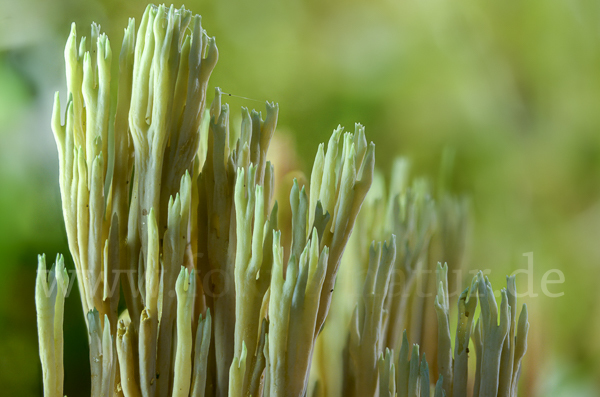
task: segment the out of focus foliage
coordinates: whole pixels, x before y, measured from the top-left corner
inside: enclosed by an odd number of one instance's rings
[[[528,267],[524,253],[533,252],[533,297],[525,297],[530,310],[530,346],[521,383],[526,396],[592,396],[600,394],[600,293],[597,287],[600,266],[600,3],[594,0],[420,1],[206,1],[185,2],[186,7],[203,16],[203,26],[216,37],[221,55],[211,81],[228,93],[257,100],[280,102],[279,131],[290,136],[284,143],[295,146],[300,167],[308,171],[316,143],[324,140],[338,124],[347,125],[360,121],[376,144],[377,167],[388,171],[396,154],[408,156],[413,164],[412,174],[437,177],[443,149],[450,146],[457,154],[450,190],[470,194],[474,221],[468,264],[469,269],[491,269],[490,278],[495,285],[504,285],[504,274]],[[49,123],[53,92],[64,87],[62,48],[73,20],[81,29],[96,20],[118,49],[129,15],[141,16],[146,3],[141,1],[5,0],[0,7],[0,275],[0,381],[5,395],[31,396],[40,394],[41,370],[38,358],[33,299],[37,252],[68,252],[60,212],[57,158]],[[89,379],[86,368],[76,364],[87,361],[87,348],[79,300],[74,293],[67,301],[65,391],[68,396],[78,396],[79,379]],[[551,293],[565,292],[562,297],[547,298],[541,289],[543,274],[551,268],[563,271],[565,283],[548,285]],[[228,96],[231,106],[263,106],[256,102]],[[517,285],[527,290],[527,277],[518,274]]]

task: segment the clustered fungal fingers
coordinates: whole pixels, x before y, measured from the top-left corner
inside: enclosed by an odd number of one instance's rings
[[[370,144],[362,159],[358,157],[353,142],[355,134],[348,134],[343,142],[342,151],[342,156],[337,156],[340,136],[342,132],[341,126],[332,135],[325,158],[319,196],[315,199],[321,202],[322,210],[331,215],[331,227],[324,230],[320,245],[329,247],[329,259],[323,288],[321,294],[319,309],[315,331],[315,339],[322,328],[330,306],[336,277],[342,256],[363,202],[371,185],[374,171],[374,144]],[[337,164],[340,164],[339,169],[335,169]],[[361,179],[356,179],[358,174]]]
[[[113,328],[112,333],[116,331],[116,300],[113,291],[118,290],[119,282],[117,271],[125,254],[119,236],[124,237],[126,215],[121,204],[127,198],[119,198],[126,189],[121,182],[123,168],[128,168],[128,156],[118,156],[124,159],[116,162],[112,158],[108,158],[110,113],[111,102],[110,91],[112,52],[108,38],[99,32],[99,26],[94,24],[89,49],[85,38],[81,38],[78,49],[76,29],[73,24],[65,50],[65,60],[67,67],[67,80],[68,98],[64,126],[60,120],[60,106],[58,93],[55,97],[53,128],[59,153],[60,172],[59,177],[65,222],[70,248],[73,254],[84,311],[96,308],[100,311],[102,323],[106,314]],[[115,143],[115,153],[121,155],[123,151],[123,138],[127,139],[127,129],[115,121]],[[131,20],[124,39],[124,44],[131,42],[133,23]],[[133,49],[124,45],[121,65],[127,65],[127,55]],[[122,96],[118,103],[118,108],[123,108]],[[123,110],[119,112],[119,120],[123,120]]]
[[[477,359],[473,396],[516,396],[529,325],[525,305],[517,322],[515,277],[508,278],[499,310],[489,281],[479,273],[458,299],[458,324],[453,358],[450,329],[450,291],[456,280],[448,280],[448,272],[462,266],[468,222],[468,204],[441,188],[435,200],[429,183],[423,179],[409,183],[407,160],[395,161],[388,191],[381,173],[374,170],[375,144],[367,142],[363,125],[355,124],[354,133],[336,127],[327,144],[319,144],[309,181],[302,175],[294,179],[289,196],[290,207],[277,210],[274,164],[266,160],[278,118],[279,104],[267,102],[265,120],[259,111],[242,108],[240,130],[230,129],[230,112],[219,87],[207,109],[207,83],[219,57],[216,41],[203,30],[200,17],[183,8],[148,5],[137,29],[132,18],[125,30],[118,62],[118,76],[111,76],[112,50],[107,36],[93,23],[89,39],[79,38],[73,23],[64,52],[67,81],[67,99],[63,109],[56,93],[51,123],[59,155],[59,179],[63,216],[88,332],[92,397],[122,394],[126,397],[187,396],[197,397],[254,396],[341,396],[430,397],[434,377],[439,374],[433,396],[467,397],[469,340],[473,340]],[[36,284],[36,306],[45,397],[63,396],[63,312],[69,278],[61,255],[48,273],[44,256],[39,257]],[[438,293],[432,303],[416,292],[420,284]],[[435,263],[447,257],[449,266],[438,264],[436,282],[429,282]],[[431,373],[425,354],[438,358]],[[437,335],[430,314],[432,305],[437,313]],[[121,289],[127,309],[118,313]],[[473,327],[478,300],[482,313]],[[110,92],[117,93],[114,107]]]
[[[458,317],[454,355],[451,342],[450,317],[451,282],[448,277],[449,266],[438,262],[435,285],[436,293],[432,302],[437,316],[436,343],[432,345],[426,327],[434,324],[428,323],[426,301],[417,295],[427,283],[422,274],[427,274],[432,252],[447,255],[460,266],[465,228],[465,201],[443,194],[444,205],[439,208],[429,193],[429,185],[421,179],[409,186],[406,175],[393,175],[387,212],[383,210],[384,184],[376,173],[374,186],[358,219],[356,241],[382,235],[387,227],[399,236],[397,253],[389,289],[385,293],[382,317],[383,341],[374,353],[380,358],[375,375],[381,389],[387,375],[382,362],[383,350],[399,347],[395,378],[396,396],[467,396],[469,381],[469,344],[471,337],[475,346],[476,366],[473,396],[516,396],[515,374],[520,371],[516,367],[519,355],[517,345],[525,342],[526,330],[515,336],[516,298],[515,277],[507,278],[507,289],[502,291],[503,299],[499,309],[489,282],[480,274],[473,278],[470,288],[465,289],[458,299]],[[374,297],[365,298],[365,293],[373,290],[375,273],[370,265],[379,253],[372,243],[369,259],[358,247],[342,269],[343,284],[347,290],[346,295],[359,291],[359,303],[351,312],[347,305],[335,300],[331,315],[337,322],[346,319],[350,324],[348,348],[332,347],[341,353],[343,366],[357,361],[360,375],[348,369],[341,375],[324,367],[341,362],[327,357],[327,350],[332,348],[323,342],[317,344],[319,374],[313,376],[314,388],[320,392],[334,390],[334,395],[373,395],[375,390],[361,391],[357,377],[367,378],[371,367],[369,360],[360,359],[359,351],[350,347],[360,345],[364,337],[378,328],[376,324],[365,325],[365,320],[373,311],[369,309]],[[418,343],[414,345],[411,354],[407,334],[424,344],[424,350],[437,352],[435,373],[438,377],[434,391],[430,390],[429,370],[424,357],[419,357]],[[448,250],[449,234],[456,234],[458,248],[455,253]],[[335,343],[335,332],[326,327],[324,333],[326,343]],[[406,161],[398,161],[395,166],[395,173],[407,173]],[[365,274],[361,287],[352,278],[357,273]],[[473,327],[478,300],[482,309],[477,324]],[[334,382],[344,385],[338,391],[329,384]],[[512,348],[505,342],[507,338],[516,338]],[[526,310],[521,313],[525,330]],[[402,338],[395,336],[404,328]],[[496,390],[487,390],[491,384]],[[510,390],[510,394],[504,394],[503,390]]]
[[[424,274],[427,274],[427,264],[430,238],[435,229],[435,207],[426,185],[416,181],[413,186],[402,191],[391,197],[388,203],[388,212],[394,214],[388,222],[392,232],[398,237],[398,254],[392,281],[393,290],[388,296],[386,303],[386,310],[389,314],[386,326],[385,345],[395,349],[399,349],[400,337],[403,329],[408,329],[412,333],[418,335],[422,332],[421,328],[424,306],[423,298],[418,296],[412,298],[414,289],[418,287]],[[398,184],[402,184],[407,175],[393,175],[392,179]],[[407,167],[395,166],[394,172],[402,173],[407,172]],[[407,316],[408,312],[414,312],[412,319]],[[399,188],[392,186],[390,192]]]
[[[246,171],[243,167],[238,168],[235,189],[236,244],[235,282],[236,296],[236,315],[234,340],[235,346],[234,355],[239,358],[244,347],[250,352],[245,364],[245,372],[230,370],[230,376],[242,376],[234,382],[230,377],[230,382],[239,383],[240,390],[246,390],[249,386],[253,372],[258,369],[254,366],[262,364],[257,350],[261,332],[261,307],[269,282],[271,264],[269,260],[263,261],[263,250],[267,252],[273,248],[265,246],[265,233],[272,232],[269,220],[265,221],[266,212],[262,186],[256,183],[256,177],[257,167],[250,163]]]

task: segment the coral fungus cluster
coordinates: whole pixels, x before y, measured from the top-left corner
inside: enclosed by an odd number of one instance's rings
[[[242,108],[241,126],[230,129],[228,105],[222,104],[221,91],[217,88],[210,110],[206,107],[208,80],[219,56],[215,42],[201,27],[201,18],[186,10],[149,5],[136,32],[133,18],[125,30],[117,76],[111,76],[112,48],[107,38],[94,23],[90,40],[78,40],[74,25],[65,48],[68,95],[63,123],[59,98],[56,94],[52,126],[58,148],[63,215],[88,332],[91,375],[91,396],[376,396],[467,396],[467,386],[474,384],[473,396],[514,396],[526,345],[527,312],[523,309],[517,325],[515,279],[510,277],[503,293],[498,326],[498,307],[490,284],[480,273],[458,299],[458,328],[452,353],[448,267],[437,265],[437,277],[425,276],[435,257],[459,267],[464,249],[466,207],[461,200],[444,196],[435,202],[423,183],[407,188],[399,171],[385,201],[382,180],[374,170],[374,144],[368,144],[361,124],[350,133],[336,128],[327,145],[319,144],[308,185],[294,181],[285,212],[277,209],[274,167],[266,158],[277,123],[278,105],[267,102],[265,120],[260,113]],[[63,396],[63,307],[69,279],[62,256],[48,272],[44,257],[40,255],[36,289],[39,338],[45,396]],[[436,353],[436,384],[418,345],[409,347],[408,336]],[[477,369],[470,384],[468,374],[469,340],[474,339]],[[423,279],[433,288],[416,288]],[[437,313],[437,323],[428,320],[430,313]],[[482,312],[475,322],[477,301]],[[114,105],[111,90],[118,93]]]

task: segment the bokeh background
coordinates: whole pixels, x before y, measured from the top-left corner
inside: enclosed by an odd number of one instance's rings
[[[408,0],[186,1],[186,7],[203,16],[203,28],[216,37],[221,56],[210,83],[232,94],[257,100],[227,98],[234,111],[242,106],[263,108],[262,100],[280,102],[279,145],[296,150],[295,166],[309,172],[318,142],[324,141],[339,123],[351,128],[357,120],[366,125],[368,138],[377,144],[377,167],[386,173],[397,154],[411,158],[413,175],[437,178],[442,151],[449,146],[457,154],[451,189],[471,196],[473,221],[468,267],[491,269],[490,280],[497,286],[504,284],[504,275],[528,267],[524,253],[533,252],[533,292],[540,296],[523,299],[529,304],[531,328],[522,387],[524,396],[600,396],[600,127],[600,3],[596,0]],[[109,36],[116,57],[129,16],[139,21],[146,5],[145,1],[0,0],[0,395],[41,396],[41,367],[38,359],[34,301],[36,255],[44,251],[51,259],[59,252],[68,253],[60,206],[57,154],[49,124],[54,91],[65,97],[63,50],[71,22],[76,21],[79,33],[89,35],[89,24],[95,20]],[[89,377],[87,343],[79,299],[73,294],[66,304],[66,395],[84,396]],[[564,273],[564,283],[549,286],[552,293],[564,292],[563,297],[545,297],[541,288],[542,277],[548,269],[558,269]],[[524,274],[517,277],[520,289],[528,289]]]

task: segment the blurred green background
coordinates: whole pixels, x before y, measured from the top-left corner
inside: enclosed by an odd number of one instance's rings
[[[504,275],[528,265],[523,253],[534,252],[533,285],[538,297],[524,299],[529,305],[531,328],[522,386],[523,396],[600,396],[600,207],[600,3],[596,0],[524,0],[278,1],[219,1],[186,1],[186,7],[203,16],[203,27],[216,38],[221,56],[210,83],[232,94],[259,100],[273,100],[280,103],[279,132],[297,151],[297,166],[308,172],[318,145],[339,123],[350,128],[358,121],[366,125],[368,137],[377,144],[377,166],[386,173],[397,154],[411,158],[413,175],[437,176],[442,150],[449,146],[457,152],[452,190],[471,195],[474,220],[469,267],[492,269],[490,277],[496,288],[504,284]],[[41,368],[38,357],[34,297],[36,254],[45,252],[51,260],[57,252],[68,253],[59,197],[57,153],[49,125],[53,94],[57,89],[65,100],[63,49],[72,21],[77,22],[79,35],[89,35],[89,24],[95,20],[110,37],[115,61],[128,17],[142,18],[145,1],[1,0],[0,5],[0,381],[3,396],[41,396]],[[66,395],[83,396],[89,377],[87,346],[79,298],[74,294],[67,301],[65,331]],[[543,295],[540,281],[548,269],[560,269],[565,275],[565,284],[550,285],[550,292],[564,292],[563,297],[551,298]],[[261,103],[227,97],[235,113],[239,106],[264,107]],[[523,291],[528,285],[524,275],[516,279]]]

